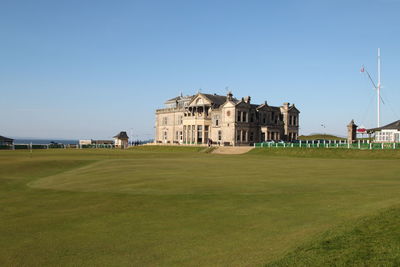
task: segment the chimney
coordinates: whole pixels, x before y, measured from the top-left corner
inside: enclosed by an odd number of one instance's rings
[[[248,96],[245,98],[245,102],[248,104],[250,104],[251,98],[252,97]]]
[[[233,95],[231,91],[229,91],[227,95],[227,99],[231,101],[233,99]]]

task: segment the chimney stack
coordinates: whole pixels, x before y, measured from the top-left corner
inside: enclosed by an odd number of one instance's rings
[[[229,91],[227,95],[227,99],[231,101],[233,99],[233,95],[231,91]]]

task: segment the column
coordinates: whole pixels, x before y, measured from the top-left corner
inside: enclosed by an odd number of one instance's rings
[[[196,145],[197,141],[197,136],[198,138],[197,133],[197,124],[195,124],[194,127],[194,142]]]
[[[186,143],[189,144],[190,144],[191,140],[191,125],[187,125],[187,139]]]

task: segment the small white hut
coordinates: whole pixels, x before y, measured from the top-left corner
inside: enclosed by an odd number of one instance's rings
[[[128,147],[128,142],[129,138],[126,132],[125,131],[121,131],[120,133],[113,137],[114,139],[114,144],[116,148],[120,148],[124,149]]]

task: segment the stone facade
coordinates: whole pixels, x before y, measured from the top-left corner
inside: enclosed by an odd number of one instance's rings
[[[293,105],[286,103],[279,107],[270,106],[266,103],[259,105],[251,104],[251,99],[249,96],[240,100],[235,99],[231,92],[225,96],[199,93],[193,96],[179,96],[165,102],[165,108],[156,110],[155,137],[155,143],[174,144],[206,144],[210,139],[214,144],[227,145],[249,145],[260,142],[271,140],[280,140],[291,141],[298,139],[299,125],[299,110]]]
[[[350,120],[352,121],[347,125],[347,140],[350,144],[355,142],[357,138],[357,127],[358,127],[354,122],[354,120]]]

